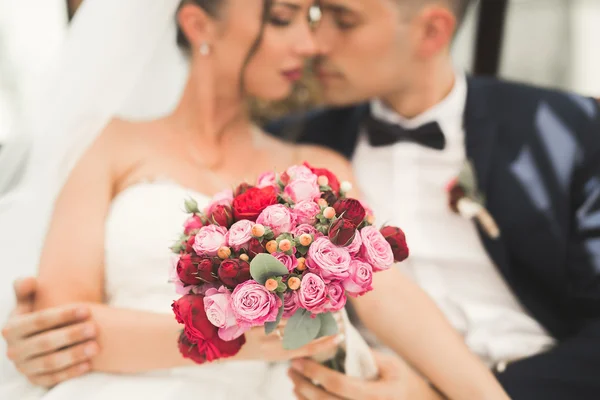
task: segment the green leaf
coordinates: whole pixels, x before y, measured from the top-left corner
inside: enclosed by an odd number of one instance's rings
[[[280,281],[276,290],[279,293],[284,293],[287,289],[287,285],[285,283],[281,282]]]
[[[269,322],[265,323],[265,334],[268,335],[275,331],[280,322],[284,312],[284,307],[283,300],[284,302],[283,293],[278,293],[278,295],[281,300],[282,304],[278,311],[277,319],[273,322]]]
[[[283,347],[287,350],[294,350],[302,347],[314,340],[319,332],[321,327],[321,318],[318,317],[312,318],[310,312],[304,309],[300,308],[296,312],[287,322],[283,338]]]
[[[317,335],[317,338],[334,335],[338,333],[338,326],[332,313],[324,313],[319,315],[316,317],[321,319],[321,326],[319,331]]]
[[[286,275],[289,273],[286,266],[270,254],[261,253],[255,256],[250,265],[250,271],[252,278],[263,286],[268,279],[274,277]]]

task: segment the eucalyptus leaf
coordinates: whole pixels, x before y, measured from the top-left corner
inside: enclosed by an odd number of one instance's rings
[[[275,331],[280,322],[284,312],[284,298],[282,293],[278,293],[278,295],[281,300],[281,306],[278,311],[277,319],[273,322],[269,322],[265,323],[265,333],[268,335]]]
[[[270,254],[266,254],[262,253],[255,256],[250,265],[250,271],[252,278],[263,286],[268,279],[274,277],[287,275],[289,272],[286,266]]]
[[[286,325],[283,337],[283,347],[287,350],[294,350],[302,347],[314,340],[319,332],[321,327],[321,318],[316,317],[312,318],[310,312],[300,307],[288,321]]]
[[[316,317],[321,319],[321,326],[317,336],[317,338],[328,336],[336,335],[339,331],[337,323],[332,313],[324,313],[319,315]]]

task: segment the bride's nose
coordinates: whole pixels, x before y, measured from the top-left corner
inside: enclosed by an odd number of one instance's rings
[[[315,55],[317,51],[316,39],[314,33],[308,24],[305,24],[302,28],[295,44],[295,52],[299,55],[303,57],[310,57]]]

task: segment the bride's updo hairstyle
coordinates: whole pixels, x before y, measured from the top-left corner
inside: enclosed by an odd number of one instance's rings
[[[263,7],[260,30],[249,51],[244,61],[243,66],[240,72],[240,90],[244,93],[244,73],[247,66],[259,47],[261,43],[264,32],[265,26],[268,20],[270,10],[273,4],[273,0],[263,0]],[[188,4],[193,4],[199,7],[210,16],[216,19],[220,17],[220,13],[227,0],[182,0],[179,7]],[[185,34],[178,24],[177,31],[177,44],[183,51],[188,52],[192,49],[189,41]]]

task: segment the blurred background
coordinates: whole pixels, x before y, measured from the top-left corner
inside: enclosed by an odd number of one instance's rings
[[[600,98],[600,54],[597,42],[600,37],[600,0],[479,0],[470,10],[467,20],[456,39],[454,53],[457,63],[473,74],[486,74],[533,84],[571,90]],[[23,130],[24,116],[35,95],[36,81],[53,63],[66,34],[70,20],[83,0],[0,0],[0,146]],[[257,119],[262,120],[290,111],[307,107],[319,100],[309,78],[292,98],[282,104],[252,104]],[[163,85],[170,85],[165,74]]]

